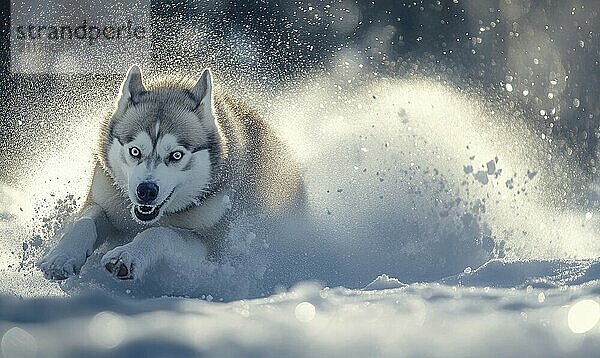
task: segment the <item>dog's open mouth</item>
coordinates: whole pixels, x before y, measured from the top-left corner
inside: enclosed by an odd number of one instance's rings
[[[160,204],[156,205],[134,205],[133,212],[137,219],[143,222],[148,222],[152,221],[158,217],[160,213],[160,210],[164,204],[168,202],[172,195],[175,190],[175,188]]]
[[[153,206],[147,205],[136,205],[134,208],[134,212],[137,218],[142,221],[149,221],[153,220],[158,216],[160,212],[160,208],[162,205]]]

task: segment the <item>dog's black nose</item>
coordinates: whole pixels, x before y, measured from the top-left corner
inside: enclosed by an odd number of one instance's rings
[[[152,182],[143,182],[138,185],[137,190],[137,194],[140,204],[149,204],[153,202],[157,198],[159,190],[159,186]]]

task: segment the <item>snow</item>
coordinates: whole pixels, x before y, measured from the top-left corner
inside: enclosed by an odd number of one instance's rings
[[[78,275],[58,283],[44,279],[33,264],[54,244],[84,200],[92,166],[91,154],[104,113],[112,106],[119,83],[117,61],[131,62],[127,55],[112,61],[102,46],[89,46],[73,55],[102,59],[98,75],[6,75],[2,81],[1,163],[0,202],[0,357],[176,357],[183,356],[366,357],[597,356],[600,351],[600,180],[598,176],[598,14],[595,2],[508,1],[490,2],[453,0],[432,2],[286,2],[152,2],[152,60],[139,62],[149,77],[177,73],[192,77],[206,67],[214,69],[215,85],[243,98],[270,122],[302,166],[309,202],[306,217],[267,219],[242,215],[231,225],[218,258],[196,259],[195,251],[181,252],[178,263],[157,265],[140,281],[116,281],[100,265],[101,255],[132,238],[114,237],[96,250]],[[49,23],[66,20],[60,12],[46,11],[38,19]],[[48,65],[80,70],[68,60]],[[142,3],[129,9],[144,12]]]
[[[364,290],[379,290],[397,288],[406,287],[407,285],[401,282],[397,279],[389,276],[386,274],[382,274],[366,286],[365,285]]]
[[[190,266],[189,253],[182,253],[181,266],[156,268],[141,281],[117,281],[105,272],[98,260],[124,237],[98,248],[77,276],[59,283],[46,281],[33,265],[68,223],[67,217],[81,204],[88,172],[93,119],[82,115],[88,108],[73,108],[74,125],[64,136],[74,140],[59,145],[39,167],[15,175],[21,184],[18,188],[0,185],[0,321],[1,349],[4,356],[374,356],[449,356],[516,355],[549,356],[590,355],[600,348],[597,307],[600,278],[599,218],[594,209],[560,205],[569,188],[582,188],[577,172],[566,159],[547,156],[548,146],[533,139],[537,137],[510,112],[470,94],[427,79],[396,80],[374,79],[357,85],[337,82],[333,76],[318,76],[286,89],[266,108],[260,108],[292,150],[304,169],[310,208],[306,218],[269,220],[240,216],[224,239],[222,258]],[[557,176],[545,168],[553,167],[569,175]],[[70,167],[61,168],[66,157]]]
[[[565,356],[591,356],[600,348],[600,328],[597,324],[600,317],[597,300],[600,282],[596,280],[577,285],[554,288],[507,288],[431,283],[417,283],[402,287],[365,290],[323,287],[314,283],[301,283],[290,290],[262,298],[238,300],[226,303],[187,298],[167,297],[142,300],[112,296],[103,291],[93,291],[67,298],[43,297],[23,300],[11,295],[0,295],[0,325],[2,354],[7,357],[48,356],[295,356],[424,356],[438,357],[459,356],[509,356],[520,355],[558,357]],[[510,269],[514,264],[505,264],[509,272],[520,271]],[[26,283],[34,279],[30,277],[21,279]],[[547,264],[550,272],[556,265]]]

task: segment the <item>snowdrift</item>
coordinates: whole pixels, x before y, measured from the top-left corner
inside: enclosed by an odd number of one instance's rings
[[[600,332],[597,324],[600,317],[600,308],[596,299],[600,289],[600,281],[591,281],[578,286],[561,286],[557,288],[499,288],[509,281],[518,282],[523,275],[517,274],[527,262],[502,263],[504,271],[500,277],[495,265],[487,265],[471,273],[473,277],[489,276],[485,287],[423,283],[365,290],[323,287],[314,283],[302,283],[288,291],[261,298],[220,303],[207,296],[205,300],[169,297],[142,300],[112,296],[103,291],[91,291],[68,298],[44,297],[23,300],[11,295],[0,296],[0,330],[3,334],[1,343],[2,355],[9,357],[60,356],[67,357],[87,356],[148,357],[179,356],[265,356],[269,357],[342,356],[418,356],[441,357],[511,356],[520,355],[557,357],[568,356],[594,356],[600,348]],[[565,269],[571,265],[567,262],[534,263],[538,270],[548,269],[549,276],[532,276],[529,280],[541,282],[552,279],[557,264]],[[581,270],[580,261],[573,271],[589,273],[596,263],[587,262],[588,270]],[[521,281],[517,287],[523,287],[527,283]],[[379,281],[391,281],[388,276]]]

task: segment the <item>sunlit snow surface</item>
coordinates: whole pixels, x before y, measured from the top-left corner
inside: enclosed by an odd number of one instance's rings
[[[12,296],[0,296],[0,329],[3,334],[1,344],[2,352],[6,357],[53,356],[75,357],[86,356],[158,357],[171,356],[240,356],[298,357],[315,356],[428,356],[437,357],[460,356],[593,356],[600,348],[600,329],[597,324],[600,317],[596,298],[600,289],[597,281],[580,286],[557,288],[499,288],[439,285],[435,283],[415,284],[406,287],[377,290],[352,290],[344,288],[323,288],[314,284],[304,283],[287,292],[263,298],[222,303],[187,298],[125,299],[108,296],[103,292],[91,292],[71,298],[42,298],[31,300],[21,300]]]
[[[534,355],[557,356],[590,354],[600,349],[600,334],[598,301],[600,272],[597,214],[560,204],[563,190],[579,185],[576,170],[534,137],[513,112],[468,92],[448,87],[430,79],[362,81],[359,85],[344,83],[340,74],[318,75],[255,104],[289,146],[304,170],[310,209],[305,222],[268,222],[242,217],[232,225],[224,258],[208,270],[182,273],[167,267],[152,273],[146,281],[115,281],[98,264],[98,258],[109,248],[103,245],[84,267],[80,275],[59,284],[45,280],[32,265],[53,242],[65,219],[81,202],[89,172],[89,161],[99,119],[89,107],[73,108],[64,141],[46,158],[37,158],[36,172],[22,171],[22,188],[2,186],[0,221],[0,268],[2,272],[0,307],[1,350],[4,356],[184,356],[188,355],[323,356],[437,356]],[[556,168],[569,175],[556,176]],[[69,159],[68,169],[60,164]]]

